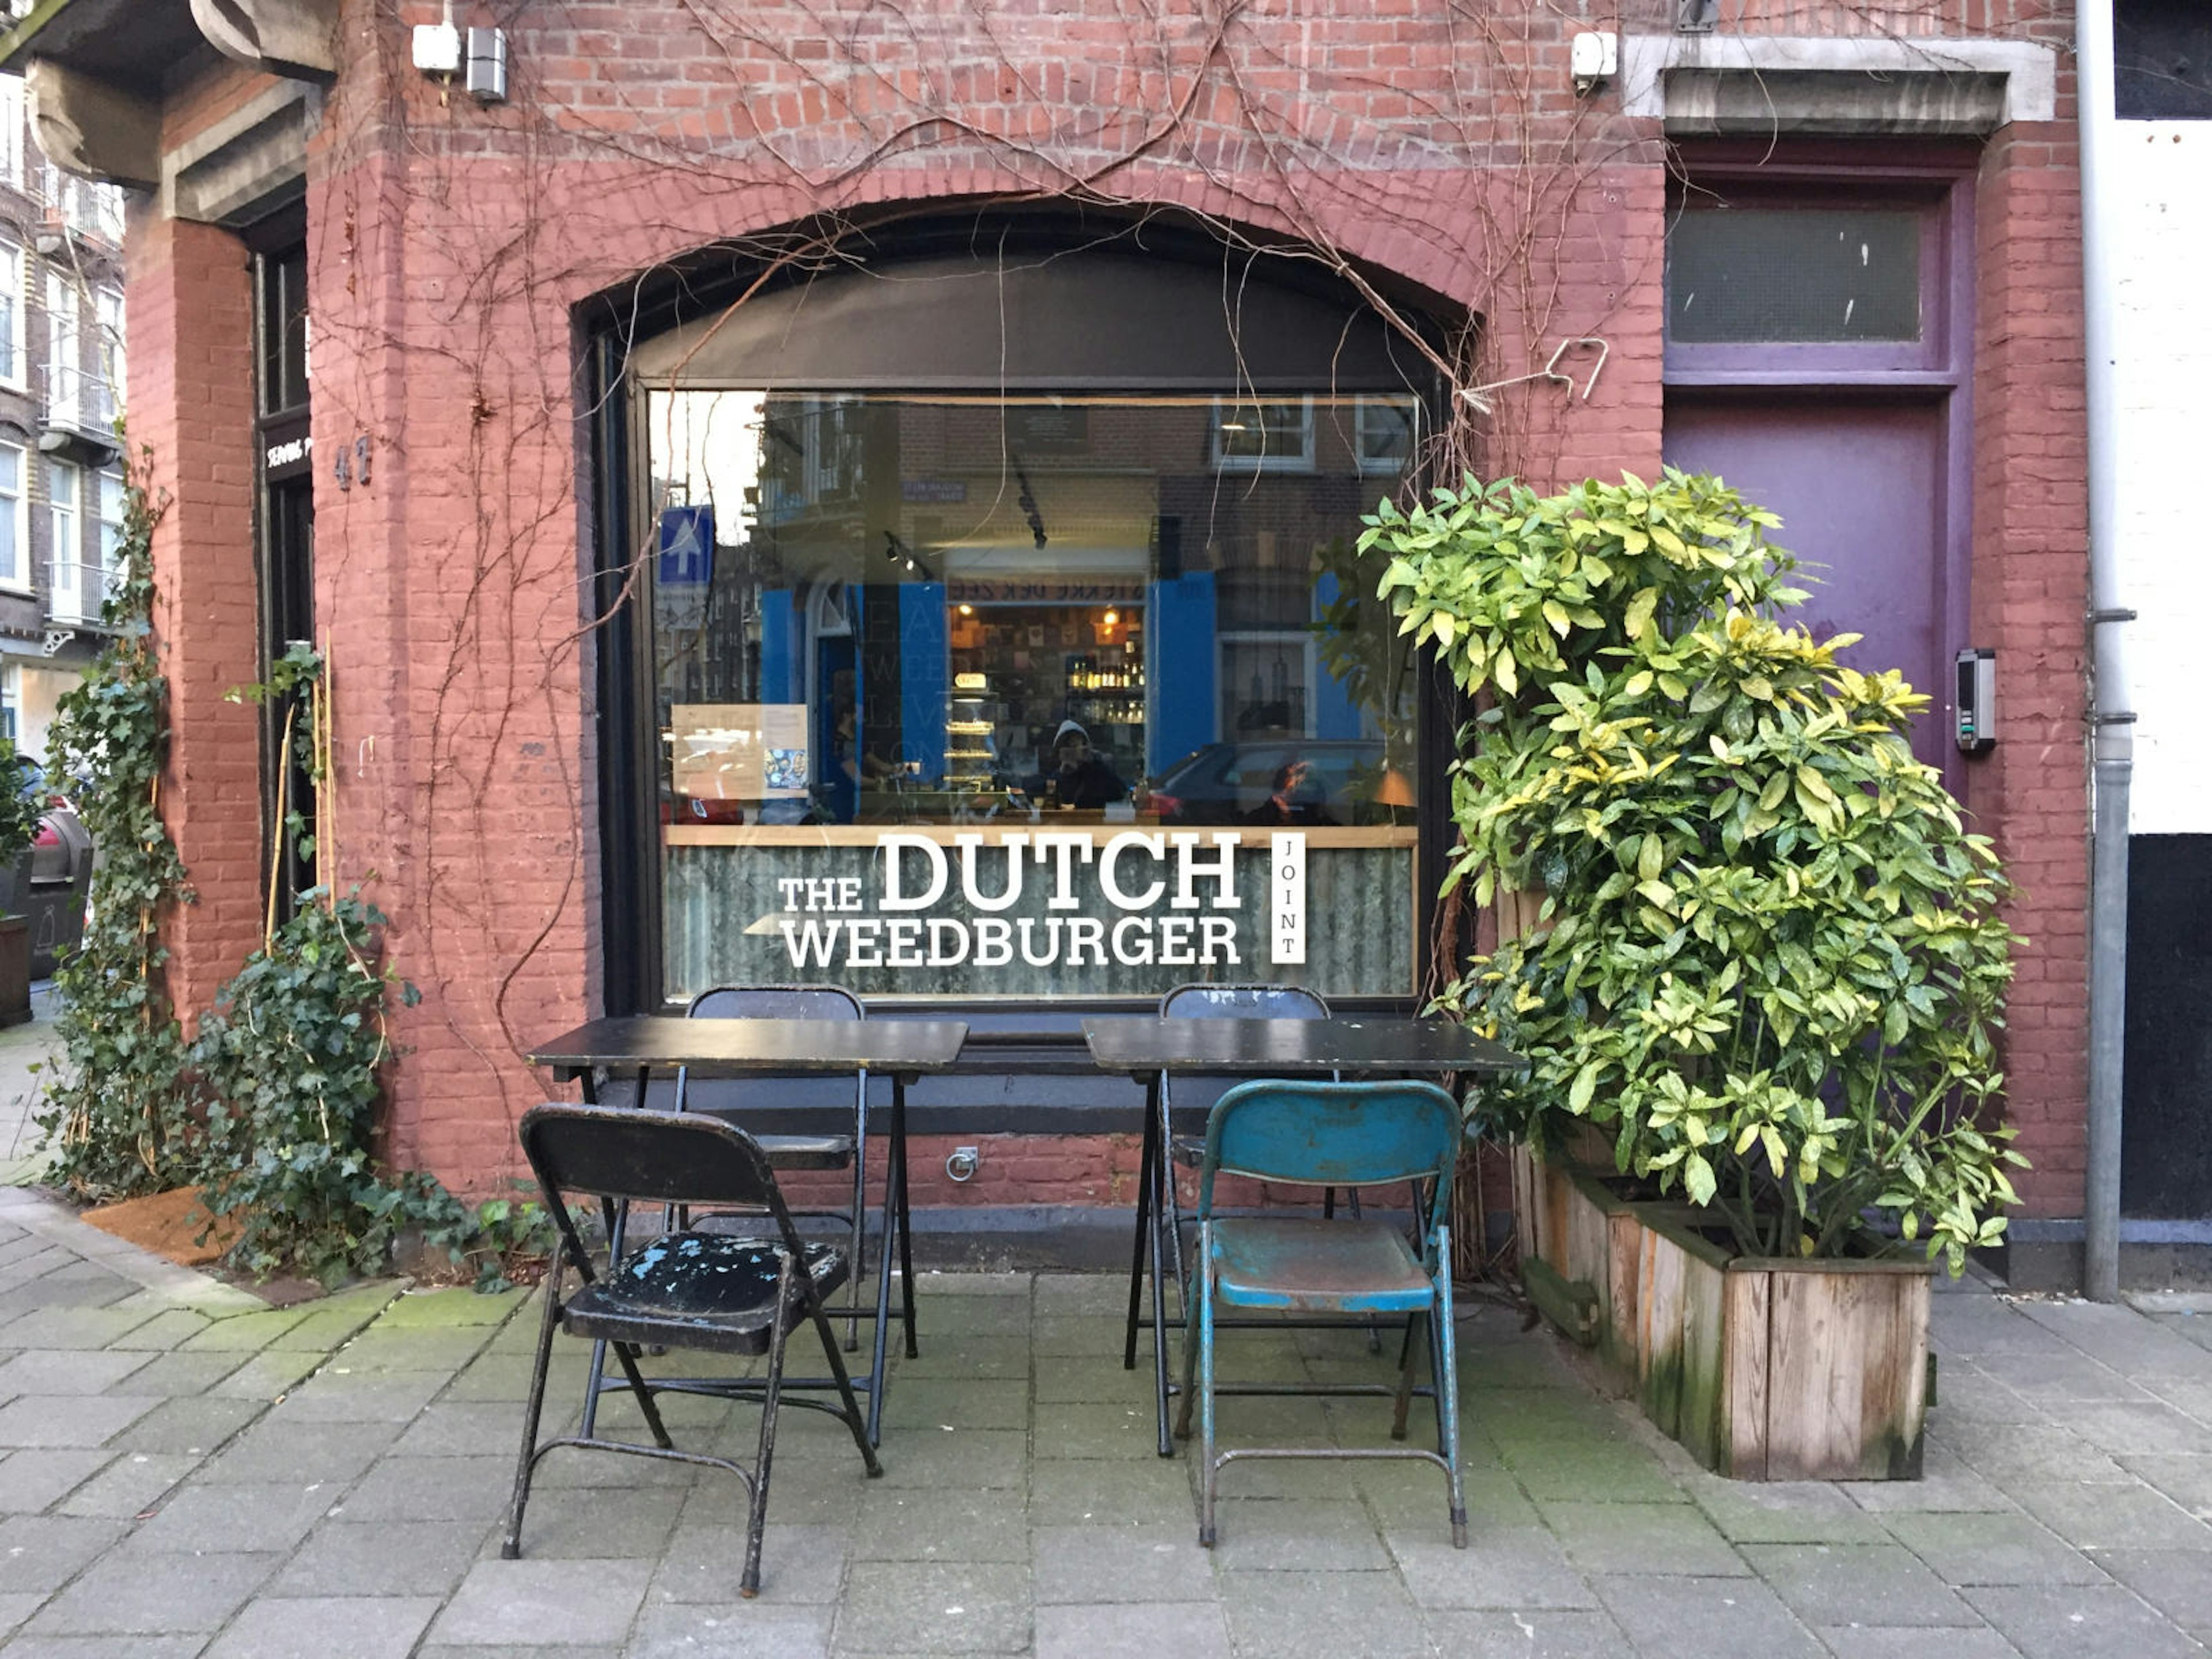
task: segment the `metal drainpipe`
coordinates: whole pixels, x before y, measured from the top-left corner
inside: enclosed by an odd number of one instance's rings
[[[2132,723],[2122,625],[2136,614],[2121,607],[2116,491],[2114,286],[2116,212],[2106,173],[2115,134],[2113,0],[2078,0],[2075,39],[2083,235],[2084,313],[2092,647],[2091,714],[2094,744],[2092,880],[2089,922],[2090,1043],[2084,1209],[2084,1295],[2109,1303],[2118,1297]]]

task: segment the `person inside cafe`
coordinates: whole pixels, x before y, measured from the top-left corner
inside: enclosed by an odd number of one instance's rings
[[[1030,794],[1039,805],[1096,810],[1123,801],[1129,794],[1128,787],[1108,763],[1094,752],[1085,727],[1072,719],[1063,720],[1054,735],[1049,767],[1030,781]]]

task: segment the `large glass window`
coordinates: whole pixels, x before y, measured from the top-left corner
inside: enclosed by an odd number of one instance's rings
[[[0,584],[21,586],[28,585],[27,558],[27,504],[25,488],[25,451],[19,446],[0,441]]]
[[[726,982],[829,978],[869,994],[1148,994],[1190,978],[1295,980],[1331,994],[1408,994],[1414,988],[1414,680],[1410,655],[1351,552],[1359,519],[1417,453],[1420,409],[1413,398],[1310,394],[1020,397],[732,391],[652,391],[641,402],[650,477],[641,576],[652,601],[666,996]],[[1273,928],[1291,892],[1304,919],[1297,946]],[[1279,834],[1296,838],[1297,881],[1279,862]]]

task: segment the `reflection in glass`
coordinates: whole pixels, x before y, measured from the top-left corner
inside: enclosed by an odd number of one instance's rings
[[[972,826],[996,832],[1098,825],[1098,836],[1202,826],[1290,824],[1355,830],[1410,875],[1413,697],[1409,654],[1350,551],[1358,518],[1412,461],[1419,410],[1412,399],[1317,396],[1257,402],[1204,397],[1018,398],[682,391],[647,394],[651,519],[646,532],[671,925],[670,994],[720,979],[793,976],[737,959],[699,908],[726,902],[740,931],[772,921],[761,907],[776,879],[857,863],[874,850],[864,826]],[[1410,903],[1393,899],[1372,963],[1347,953],[1345,971],[1401,992],[1410,970]],[[1168,963],[1123,986],[1114,970],[1054,981],[1049,990],[1141,988],[1191,975]],[[969,966],[939,988],[1006,991]]]

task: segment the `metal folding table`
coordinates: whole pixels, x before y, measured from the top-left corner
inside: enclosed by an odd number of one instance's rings
[[[1139,1186],[1138,1251],[1149,1251],[1158,1455],[1173,1455],[1167,1408],[1170,1390],[1166,1364],[1164,1265],[1158,1217],[1170,1173],[1162,1080],[1169,1072],[1249,1078],[1350,1075],[1364,1073],[1497,1075],[1524,1066],[1522,1057],[1449,1021],[1356,1015],[1328,1018],[1090,1018],[1082,1026],[1093,1062],[1100,1070],[1127,1073],[1147,1090]],[[1124,1365],[1133,1368],[1138,1300],[1133,1282],[1130,1312],[1133,1329]]]
[[[697,1019],[648,1015],[598,1018],[532,1048],[527,1058],[563,1080],[580,1080],[586,1102],[596,1101],[598,1072],[634,1074],[641,1106],[652,1072],[682,1067],[698,1078],[763,1078],[884,1073],[893,1081],[872,1362],[867,1381],[869,1438],[879,1443],[887,1355],[891,1255],[896,1231],[906,1352],[917,1355],[908,1206],[905,1088],[909,1079],[953,1071],[967,1036],[966,1023],[950,1020],[818,1021],[763,1018]],[[586,1407],[587,1425],[601,1389],[601,1356],[595,1349]],[[866,1310],[839,1309],[840,1317],[868,1316]]]

